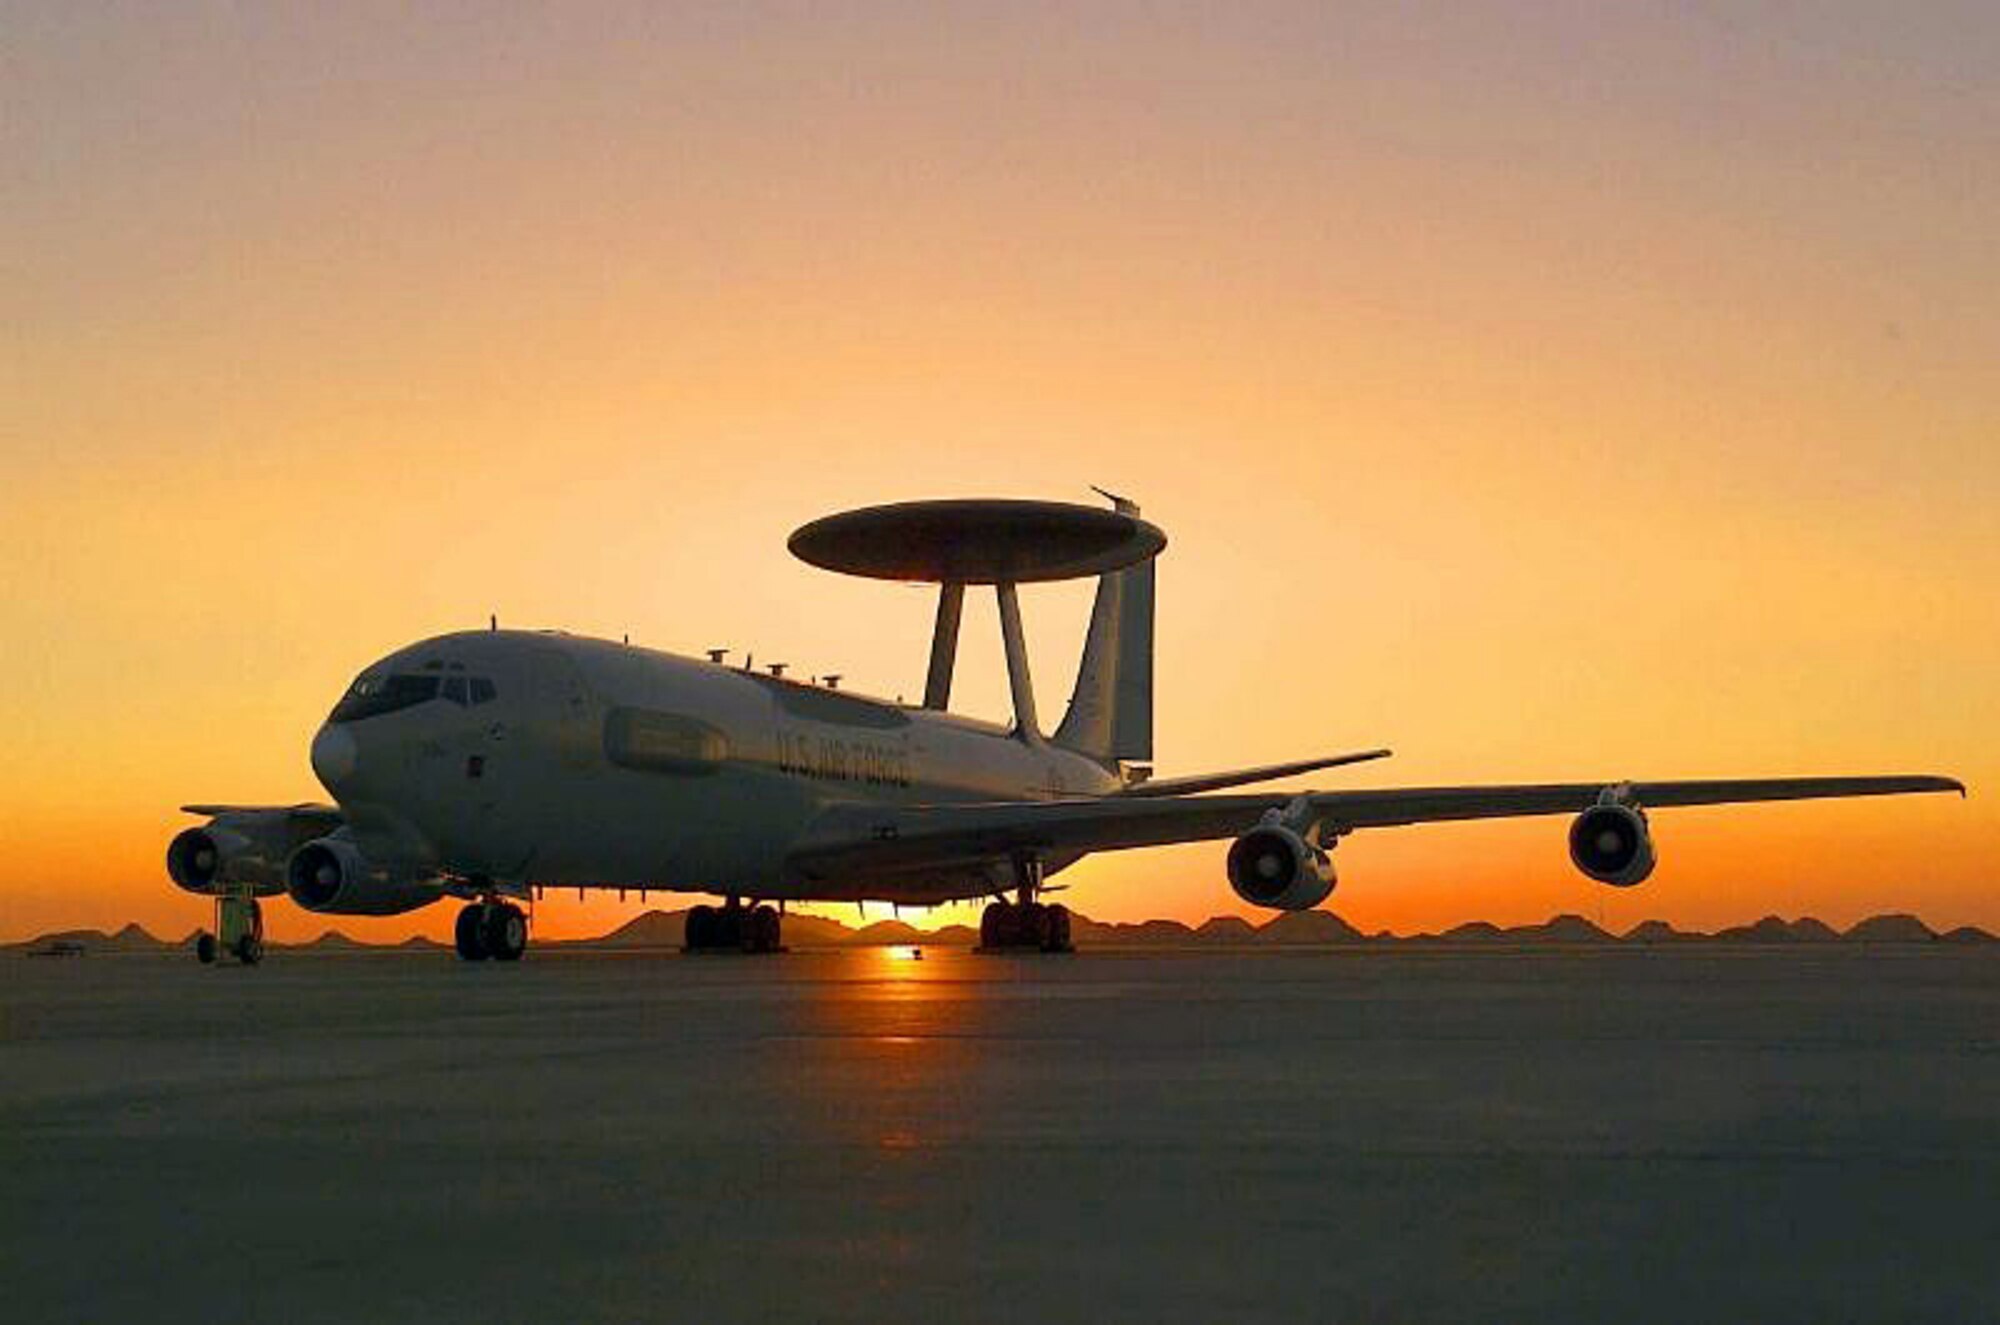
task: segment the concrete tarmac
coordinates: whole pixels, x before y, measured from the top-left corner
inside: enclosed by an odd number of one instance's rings
[[[865,1320],[908,1321],[1572,1320],[1963,1321],[2000,1319],[2000,953],[1975,948],[1344,950],[996,958],[949,951],[798,953],[767,959],[539,952],[512,969],[431,953],[275,954],[260,969],[202,968],[188,958],[99,955],[64,962],[0,954],[0,1312],[8,1321]]]

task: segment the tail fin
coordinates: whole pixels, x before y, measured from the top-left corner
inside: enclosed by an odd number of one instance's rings
[[[1113,765],[1119,761],[1147,762],[1153,758],[1153,679],[1155,567],[1152,560],[1101,576],[1073,694],[1067,711],[1053,738],[1054,743]],[[1137,515],[1140,507],[1125,498],[1110,497],[1120,514]]]

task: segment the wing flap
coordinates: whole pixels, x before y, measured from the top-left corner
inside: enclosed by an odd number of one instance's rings
[[[1154,798],[1198,793],[1274,780],[1303,773],[1386,758],[1392,753],[1388,748],[1340,754],[1221,772],[1166,779],[1154,779],[1126,788],[1115,794],[1129,798]]]

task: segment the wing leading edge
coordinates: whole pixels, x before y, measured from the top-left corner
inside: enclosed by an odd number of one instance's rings
[[[1582,812],[1614,785],[1642,808],[1966,791],[1957,779],[1928,775],[1544,784],[1221,795],[1175,795],[894,807],[846,806],[829,811],[787,859],[793,871],[810,879],[878,873],[904,873],[973,863],[1020,853],[1085,853],[1234,837],[1252,828],[1265,813],[1305,803],[1325,833],[1433,822]]]

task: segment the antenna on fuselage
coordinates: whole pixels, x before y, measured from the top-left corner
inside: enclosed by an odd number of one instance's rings
[[[489,614],[489,632],[497,632],[497,613]]]
[[[788,665],[787,663],[781,662],[767,664],[767,669],[773,678],[782,678]]]
[[[710,662],[719,665],[724,663],[728,653],[727,648],[711,648],[705,651]]]

